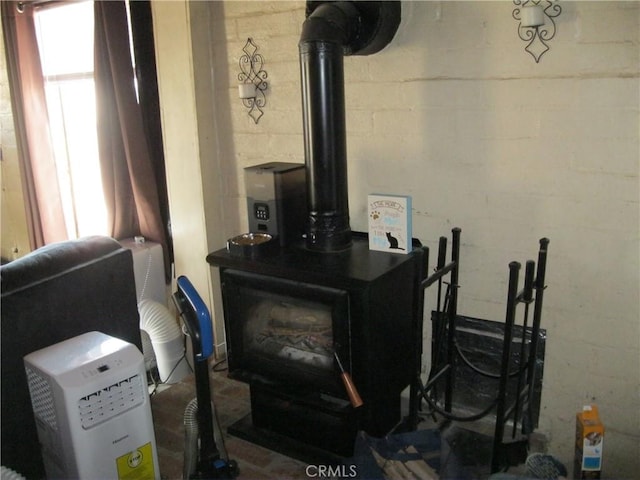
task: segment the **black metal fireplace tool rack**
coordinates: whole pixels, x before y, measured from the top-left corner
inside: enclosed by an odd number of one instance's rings
[[[513,455],[510,451],[526,449],[527,435],[533,432],[533,425],[531,408],[536,376],[536,366],[545,280],[548,238],[540,238],[537,267],[533,260],[526,261],[523,290],[518,291],[521,263],[513,261],[509,265],[509,277],[505,324],[500,368],[498,372],[491,372],[474,364],[465,354],[458,343],[457,326],[459,319],[457,311],[461,229],[455,227],[452,231],[452,244],[451,261],[446,264],[447,237],[440,237],[437,263],[434,273],[427,277],[428,265],[425,265],[425,275],[419,286],[419,314],[416,323],[417,332],[416,364],[415,379],[410,388],[409,414],[406,427],[410,430],[416,430],[424,401],[428,404],[427,415],[439,414],[447,420],[458,422],[473,422],[488,416],[495,410],[495,425],[491,457],[491,473],[496,472],[510,465]],[[475,374],[495,380],[498,386],[496,396],[481,411],[470,415],[460,415],[453,412],[456,370],[461,362]],[[432,340],[432,365],[426,383],[421,380],[422,360],[422,338],[425,289],[437,285],[437,305],[433,317],[438,326]],[[520,304],[524,305],[522,316],[522,328],[518,355],[513,355],[514,328],[516,324],[517,308]],[[435,390],[444,383],[443,406]],[[532,303],[533,307],[532,324],[528,325]],[[446,345],[445,355],[441,354],[441,345]],[[428,264],[428,253],[425,257]]]

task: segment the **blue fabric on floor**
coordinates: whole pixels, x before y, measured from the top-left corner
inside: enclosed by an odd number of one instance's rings
[[[415,460],[423,460],[438,473],[440,479],[444,480],[448,479],[467,480],[474,478],[464,467],[460,466],[446,443],[442,443],[439,429],[430,429],[391,435],[381,438],[372,437],[363,432],[359,432],[356,438],[354,456],[346,461],[346,465],[354,465],[357,472],[357,478],[364,480],[371,480],[384,479],[383,471],[378,465],[371,451],[373,449],[384,458],[404,462]],[[419,453],[407,453],[403,450],[412,445]]]
[[[536,480],[536,479],[532,477],[514,474],[504,473],[495,473],[490,476],[488,480]]]

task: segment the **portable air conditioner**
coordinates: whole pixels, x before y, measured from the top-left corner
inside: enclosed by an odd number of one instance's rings
[[[160,475],[143,356],[134,345],[99,332],[89,332],[24,356],[25,367],[47,478],[100,479],[159,479]]]

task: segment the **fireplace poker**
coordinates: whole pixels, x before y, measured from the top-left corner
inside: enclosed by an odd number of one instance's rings
[[[334,351],[334,356],[336,360],[338,366],[341,372],[341,377],[348,395],[351,403],[354,408],[357,408],[363,405],[363,401],[359,394],[353,381],[349,373],[345,371],[345,370],[336,351]]]

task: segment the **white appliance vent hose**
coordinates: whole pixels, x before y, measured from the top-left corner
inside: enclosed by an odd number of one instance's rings
[[[184,341],[184,336],[175,319],[166,307],[160,303],[153,300],[145,299],[138,304],[140,316],[140,329],[148,334],[153,347],[161,380],[164,383],[177,383],[190,373],[190,368],[185,356]]]
[[[25,477],[11,469],[7,467],[1,465],[0,470],[0,478],[3,480],[26,480]]]

